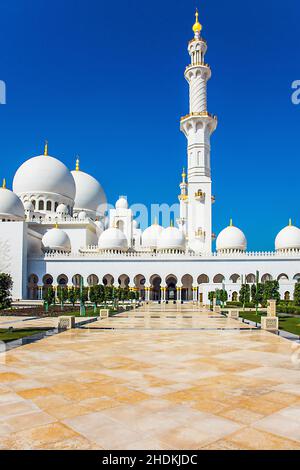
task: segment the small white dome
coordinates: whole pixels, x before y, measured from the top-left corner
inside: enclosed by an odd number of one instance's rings
[[[84,211],[80,211],[78,214],[78,220],[83,221],[87,219],[87,213]]]
[[[67,216],[68,214],[68,209],[66,205],[64,204],[59,204],[56,210],[56,214],[60,216]]]
[[[31,201],[25,201],[23,205],[24,205],[24,208],[26,212],[32,212],[34,211],[34,207]]]
[[[281,230],[278,234],[275,240],[275,247],[276,251],[286,250],[290,250],[294,249],[296,250],[300,250],[300,229],[297,227],[290,224]]]
[[[20,166],[15,175],[13,182],[13,191],[19,196],[26,194],[36,193],[47,194],[55,194],[60,195],[69,199],[74,200],[76,191],[74,178],[66,166],[56,158],[49,156],[40,155],[29,159]]]
[[[20,199],[15,193],[10,190],[5,188],[0,188],[0,219],[18,220],[22,220],[25,216],[24,207]]]
[[[102,187],[98,181],[92,176],[80,170],[76,170],[71,172],[75,181],[76,187],[76,191],[74,207],[74,211],[81,211],[94,212],[96,217],[98,215],[103,215],[106,209],[107,203],[106,196]]]
[[[159,250],[171,249],[174,250],[181,250],[181,251],[185,249],[185,237],[182,231],[175,227],[170,227],[163,229],[158,239],[158,245],[157,245]]]
[[[163,227],[157,224],[154,224],[147,228],[146,228],[142,235],[142,246],[145,248],[157,249],[158,240],[163,230],[164,230]]]
[[[116,209],[128,209],[128,202],[126,197],[124,196],[120,196],[118,200],[115,205]]]
[[[65,231],[61,229],[57,228],[53,228],[45,233],[42,239],[42,244],[44,251],[58,251],[71,252],[71,245],[69,237]]]
[[[217,251],[245,251],[247,247],[247,241],[245,236],[243,232],[238,228],[232,225],[230,225],[221,231],[216,240],[216,245]]]
[[[123,232],[117,228],[109,228],[106,230],[100,235],[98,245],[100,249],[105,250],[111,250],[126,251],[128,248],[128,242],[127,238]]]

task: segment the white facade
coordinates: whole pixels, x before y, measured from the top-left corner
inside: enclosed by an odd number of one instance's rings
[[[59,159],[49,156],[47,143],[43,155],[29,159],[17,170],[13,184],[13,192],[7,189],[5,183],[0,191],[0,272],[9,272],[14,280],[13,299],[41,298],[43,290],[50,285],[78,285],[81,275],[85,285],[92,285],[99,282],[130,287],[139,290],[142,297],[148,300],[166,300],[171,299],[208,301],[208,292],[222,287],[228,291],[230,299],[235,299],[243,282],[254,283],[258,271],[261,283],[267,280],[279,280],[281,297],[292,298],[295,284],[300,277],[300,230],[291,223],[276,236],[275,251],[268,253],[247,253],[247,241],[243,232],[231,223],[217,236],[217,252],[212,252],[212,207],[213,201],[210,156],[211,149],[210,138],[217,125],[217,119],[207,110],[207,83],[211,76],[211,69],[205,62],[207,45],[201,34],[202,29],[197,14],[193,37],[188,46],[190,62],[185,71],[185,77],[188,82],[190,95],[189,114],[181,118],[180,127],[187,139],[187,172],[183,171],[179,197],[180,215],[176,226],[164,228],[155,223],[142,232],[139,228],[125,196],[120,196],[114,208],[106,214],[107,203],[104,191],[96,179],[80,169],[78,159],[75,171],[70,171]]]

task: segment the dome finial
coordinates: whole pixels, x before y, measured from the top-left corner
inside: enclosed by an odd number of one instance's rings
[[[195,16],[196,20],[192,28],[195,34],[195,37],[197,34],[198,38],[202,29],[202,26],[199,21],[199,15],[198,8],[196,8]]]
[[[232,227],[233,225],[233,220],[234,219],[230,218],[230,222],[229,226]]]
[[[290,217],[289,222],[289,226],[292,226],[292,219]]]
[[[48,156],[48,142],[46,139],[44,149],[44,156]]]
[[[2,188],[5,189],[6,189],[6,180],[7,179],[3,178]]]
[[[185,168],[183,168],[182,175],[182,182],[185,183],[186,177],[187,176],[186,173]]]
[[[174,222],[172,218],[170,222],[170,227],[174,227]]]
[[[77,154],[76,162],[76,166],[75,170],[78,171],[80,170],[80,162],[79,157]]]

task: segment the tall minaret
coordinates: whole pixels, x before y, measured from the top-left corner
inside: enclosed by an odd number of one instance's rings
[[[210,137],[216,128],[217,124],[217,118],[208,113],[207,108],[207,82],[211,76],[211,70],[209,65],[205,64],[205,56],[207,49],[206,41],[201,36],[202,25],[199,22],[197,9],[196,14],[196,23],[193,25],[194,37],[188,44],[188,51],[191,58],[191,64],[187,66],[185,73],[185,77],[189,84],[190,102],[189,114],[181,118],[181,130],[186,136],[188,143],[187,153],[188,161],[188,195],[187,228],[188,247],[193,250],[200,253],[210,253],[212,244],[212,220],[211,209],[213,200],[211,190],[210,145]]]

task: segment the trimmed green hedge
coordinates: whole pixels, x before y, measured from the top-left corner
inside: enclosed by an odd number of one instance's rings
[[[290,301],[289,303],[279,303],[277,306],[277,312],[280,313],[296,314],[300,314],[300,306],[291,305]]]

